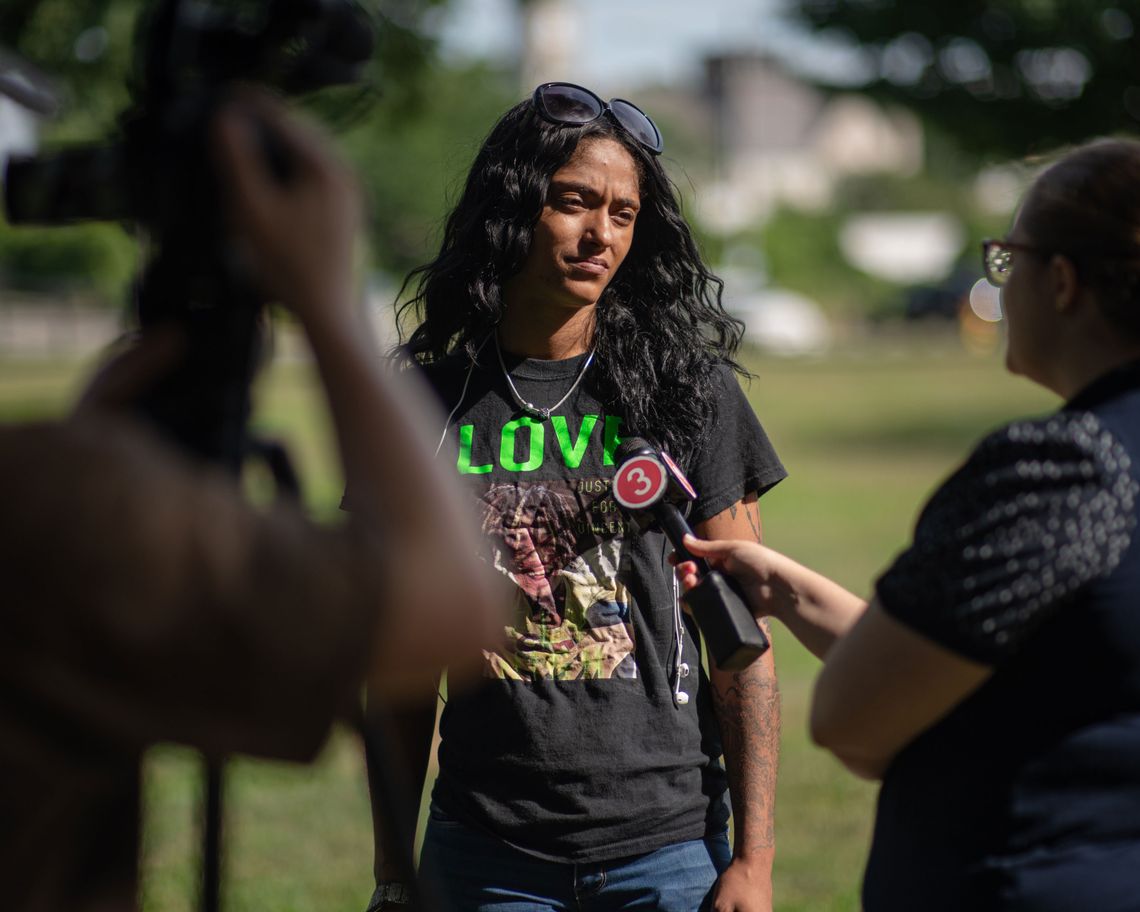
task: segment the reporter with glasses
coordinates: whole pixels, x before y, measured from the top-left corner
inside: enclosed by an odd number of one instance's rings
[[[761,537],[757,498],[786,474],[735,378],[740,327],[720,305],[721,282],[703,264],[661,161],[662,137],[650,118],[633,104],[566,83],[548,83],[501,116],[475,158],[435,259],[409,276],[416,293],[406,306],[421,319],[404,348],[432,385],[449,419],[431,428],[448,464],[469,490],[471,511],[482,521],[485,557],[511,583],[510,618],[499,642],[485,651],[482,686],[448,697],[440,722],[439,766],[419,869],[456,909],[521,911],[571,908],[691,910],[770,910],[779,702],[771,653],[742,672],[702,671],[698,628],[679,607],[663,534],[639,531],[610,495],[615,447],[626,436],[651,438],[680,462],[699,494],[688,519],[702,535]],[[435,706],[404,720],[405,748],[425,774]],[[373,908],[397,908],[402,896],[380,839]],[[731,849],[727,834],[730,791],[735,838]]]
[[[1056,393],[1065,402],[1055,414],[1014,422],[990,434],[931,498],[918,519],[913,542],[878,579],[870,604],[786,556],[753,543],[693,541],[691,551],[745,583],[755,615],[777,617],[824,662],[810,711],[812,736],[859,775],[883,780],[862,899],[867,912],[1002,910],[1123,912],[1136,909],[1140,845],[1140,468],[1140,141],[1101,139],[1070,151],[1038,175],[1022,203],[1008,238],[984,242],[985,275],[999,288],[1008,331],[1007,368]],[[693,564],[678,567],[684,586],[694,584]]]
[[[227,190],[235,251],[240,247],[266,292],[294,312],[312,348],[339,445],[340,464],[357,494],[358,511],[343,528],[318,528],[291,502],[266,511],[249,505],[234,479],[169,447],[135,416],[131,405],[180,360],[186,341],[176,330],[148,330],[98,374],[74,415],[64,421],[0,427],[0,475],[4,488],[0,525],[4,628],[0,651],[0,871],[5,908],[26,912],[137,909],[141,756],[150,745],[165,740],[195,747],[214,760],[236,752],[299,761],[313,758],[337,718],[352,718],[363,682],[388,702],[419,694],[425,669],[473,659],[501,621],[492,576],[472,557],[474,530],[455,516],[460,503],[453,480],[432,468],[430,444],[414,425],[432,404],[407,378],[385,376],[355,299],[352,260],[359,219],[359,191],[324,139],[258,93],[231,102],[217,118],[213,147]],[[258,139],[267,126],[291,156],[292,175],[285,185],[272,175]],[[430,545],[449,554],[447,564],[424,573]]]

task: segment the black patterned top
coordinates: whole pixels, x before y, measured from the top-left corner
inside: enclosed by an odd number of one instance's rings
[[[877,593],[884,608],[893,616],[947,648],[982,663],[995,665],[1019,649],[1041,624],[1073,601],[1084,587],[1114,571],[1131,542],[1137,521],[1136,504],[1138,489],[1128,452],[1093,412],[1063,412],[1048,418],[1011,424],[985,438],[967,462],[935,493],[917,523],[914,543],[878,582]]]
[[[890,616],[955,653],[993,667],[993,673],[982,686],[898,753],[885,775],[863,890],[865,912],[1032,909],[1036,912],[1140,910],[1140,548],[1136,526],[1140,485],[1140,363],[1103,376],[1051,417],[1012,424],[985,438],[962,467],[937,491],[921,514],[913,542],[877,583],[877,597]]]

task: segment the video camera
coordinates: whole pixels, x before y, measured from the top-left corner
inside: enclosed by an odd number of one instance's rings
[[[10,223],[58,224],[86,220],[130,220],[151,227],[194,218],[199,212],[211,217],[218,204],[215,196],[202,197],[198,191],[213,187],[205,146],[207,123],[225,91],[237,81],[267,85],[288,94],[300,94],[329,86],[355,83],[372,50],[371,22],[351,0],[232,0],[222,9],[199,0],[157,0],[141,25],[142,40],[137,43],[136,72],[131,79],[132,106],[121,116],[121,138],[108,143],[12,161],[6,176],[6,207]]]
[[[374,43],[371,19],[351,0],[156,0],[140,22],[130,87],[132,104],[120,117],[118,135],[104,143],[9,161],[5,183],[6,212],[11,224],[59,224],[88,220],[125,221],[141,229],[150,258],[138,280],[133,303],[139,328],[174,322],[189,336],[183,365],[141,405],[142,412],[187,451],[237,471],[246,455],[249,390],[260,356],[263,303],[226,240],[224,208],[209,148],[209,124],[236,83],[257,83],[291,95],[359,82]],[[266,130],[259,131],[267,165],[282,183],[289,180],[290,163],[282,145]]]

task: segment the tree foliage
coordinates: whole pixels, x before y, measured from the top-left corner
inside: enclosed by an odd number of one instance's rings
[[[457,67],[429,67],[420,82],[415,109],[381,108],[348,129],[340,137],[346,153],[355,166],[369,198],[369,232],[374,264],[393,277],[400,277],[432,257],[439,243],[445,214],[457,200],[464,179],[478,149],[494,122],[517,99],[510,74],[483,66]]]
[[[59,94],[62,106],[61,117],[44,125],[47,134],[66,140],[93,138],[111,128],[117,112],[129,102],[126,78],[131,66],[134,26],[140,6],[139,0],[5,0],[0,6],[0,47],[13,51],[47,75]]]
[[[952,136],[963,149],[988,158],[1015,158],[1077,142],[1093,136],[1140,131],[1140,0],[798,0],[799,14],[817,31],[853,39],[862,46],[871,76],[864,89],[874,96],[914,108],[930,125]]]

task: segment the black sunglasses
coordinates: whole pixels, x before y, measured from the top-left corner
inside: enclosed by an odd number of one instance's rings
[[[987,280],[996,287],[1001,287],[1006,283],[1013,268],[1015,250],[1047,256],[1053,252],[1031,245],[1016,243],[1001,239],[987,239],[982,241],[982,253],[984,273]]]
[[[579,126],[593,122],[608,112],[614,120],[645,148],[653,154],[660,154],[663,149],[662,137],[655,124],[641,109],[624,99],[614,98],[607,103],[589,90],[579,85],[563,82],[552,82],[540,85],[534,90],[533,101],[534,107],[543,118],[553,123]]]

